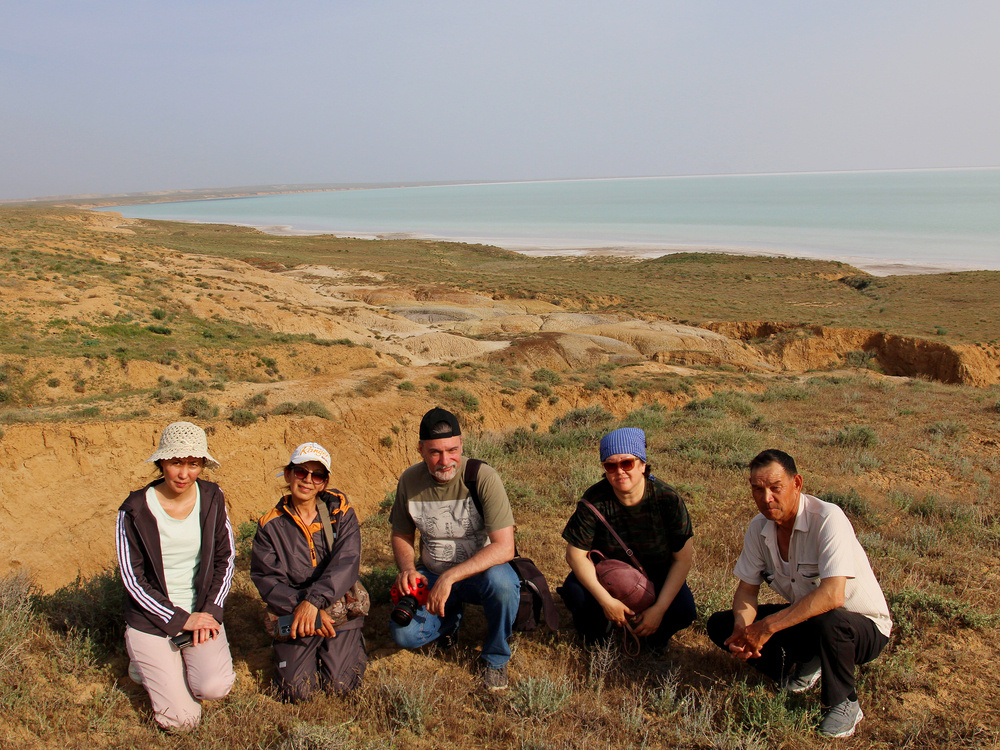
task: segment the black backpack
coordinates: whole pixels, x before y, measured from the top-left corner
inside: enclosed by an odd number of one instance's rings
[[[543,621],[553,632],[559,628],[559,618],[557,609],[546,580],[533,561],[517,554],[515,546],[515,556],[510,562],[520,581],[520,603],[513,627],[513,631],[534,631]],[[467,460],[463,480],[478,511],[485,518],[477,486],[478,474],[483,461],[471,458]]]

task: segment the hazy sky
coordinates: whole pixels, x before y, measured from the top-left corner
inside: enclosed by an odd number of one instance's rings
[[[10,0],[0,15],[0,198],[288,183],[520,179],[1000,165],[1000,4],[992,0],[618,0],[426,0],[422,2],[391,0]]]

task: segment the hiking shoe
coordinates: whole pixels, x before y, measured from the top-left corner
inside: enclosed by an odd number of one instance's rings
[[[506,665],[496,668],[484,663],[482,666],[482,681],[483,685],[488,691],[494,692],[508,689],[508,673]]]
[[[128,669],[128,675],[131,680],[135,683],[139,685],[143,685],[143,678],[141,672],[138,667],[134,663],[130,661]]]
[[[452,632],[441,635],[433,642],[438,651],[447,651],[453,648],[458,643],[458,635],[457,630]]]
[[[818,729],[819,736],[830,738],[844,738],[851,737],[855,732],[856,727],[863,718],[863,714],[857,701],[853,701],[848,699],[830,708],[826,711]]]
[[[820,680],[822,673],[820,657],[817,656],[807,662],[798,665],[788,674],[782,678],[780,685],[781,689],[789,693],[795,694],[804,692],[814,687]]]

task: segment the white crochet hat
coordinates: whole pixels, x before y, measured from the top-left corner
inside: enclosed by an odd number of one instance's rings
[[[205,458],[205,466],[212,469],[219,468],[219,463],[208,453],[207,438],[205,431],[193,423],[182,421],[169,424],[161,434],[157,451],[146,461],[147,463],[176,458],[195,457]]]

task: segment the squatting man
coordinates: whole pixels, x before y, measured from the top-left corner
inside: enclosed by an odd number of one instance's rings
[[[749,464],[751,493],[759,512],[750,523],[734,573],[739,580],[731,610],[715,613],[708,622],[708,634],[716,644],[769,677],[790,693],[804,692],[822,680],[821,699],[826,711],[817,731],[824,737],[850,737],[863,717],[855,687],[855,666],[875,659],[887,645],[892,624],[885,598],[849,520],[839,507],[802,492],[803,480],[791,456],[779,450],[764,450]],[[766,581],[788,604],[758,604],[759,588]]]
[[[511,653],[508,643],[520,600],[520,582],[509,562],[514,556],[514,520],[507,494],[496,471],[482,463],[475,484],[480,501],[477,505],[466,483],[462,433],[456,416],[448,411],[437,407],[427,412],[420,422],[418,450],[422,460],[405,470],[399,478],[395,501],[390,515],[392,549],[399,572],[395,584],[403,594],[416,592],[419,584],[430,587],[426,605],[415,610],[407,625],[390,622],[390,632],[397,645],[411,650],[435,641],[444,648],[453,644],[466,603],[482,605],[488,625],[480,659],[483,683],[489,690],[501,690],[508,686],[507,666]],[[415,530],[420,529],[420,553],[418,562],[415,544]]]

